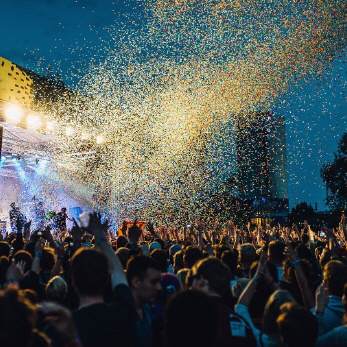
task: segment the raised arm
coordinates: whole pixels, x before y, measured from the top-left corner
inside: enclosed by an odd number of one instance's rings
[[[110,266],[112,286],[113,288],[120,284],[128,285],[128,283],[121,263],[107,239],[107,231],[109,227],[107,220],[103,224],[101,221],[101,214],[97,213],[90,214],[90,218],[87,230],[95,236],[95,243],[98,248],[102,251],[107,258]]]
[[[304,304],[307,309],[312,308],[314,305],[314,298],[307,279],[303,270],[300,263],[300,260],[291,245],[289,245],[288,248],[289,255],[290,261],[293,267],[295,272],[295,276],[299,287]]]
[[[265,253],[262,253],[260,258],[259,260],[258,267],[255,274],[241,294],[238,300],[238,304],[243,304],[241,305],[249,306],[250,303],[253,297],[256,290],[258,281],[260,277],[264,275],[266,265],[267,261],[267,257]]]

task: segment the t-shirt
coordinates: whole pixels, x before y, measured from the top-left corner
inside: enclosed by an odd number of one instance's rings
[[[343,347],[347,346],[347,325],[343,325],[336,328],[325,334],[318,338],[317,347]]]
[[[126,306],[129,312],[132,322],[132,333],[134,337],[136,347],[151,347],[153,342],[153,336],[152,317],[150,308],[147,304],[143,306],[143,317],[141,320],[136,310],[133,296],[128,286],[123,284],[115,287],[113,291],[114,298],[115,302],[121,303]]]
[[[122,296],[118,297],[116,301],[111,303],[100,303],[81,308],[74,313],[74,319],[79,337],[84,347],[118,347],[135,347],[135,317],[126,299],[129,296],[130,290],[126,285],[120,285],[116,287],[119,292],[123,292]]]
[[[341,297],[333,296],[334,295],[329,295],[327,304],[325,308],[324,312],[319,314],[313,309],[311,311],[316,317],[318,321],[319,327],[319,336],[323,335],[341,324],[344,312],[344,308]]]
[[[152,323],[152,319],[150,309],[146,304],[143,309],[143,319],[139,319],[138,315],[136,321],[136,347],[151,347],[153,343]]]

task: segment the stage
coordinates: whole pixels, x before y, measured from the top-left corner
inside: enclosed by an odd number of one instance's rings
[[[2,150],[2,154],[0,164],[0,221],[5,222],[9,232],[9,213],[10,205],[13,201],[29,219],[33,219],[33,208],[35,202],[42,201],[45,212],[52,211],[59,211],[62,207],[66,207],[70,217],[77,217],[83,211],[90,210],[89,200],[85,198],[87,194],[82,198],[66,184],[62,182],[57,174],[56,167],[56,163],[52,161],[48,154],[50,137],[46,135],[26,129],[23,129],[6,124],[4,127]],[[35,227],[35,221],[33,220],[33,227]]]

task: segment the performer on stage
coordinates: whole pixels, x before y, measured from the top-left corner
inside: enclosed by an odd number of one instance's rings
[[[38,201],[34,195],[33,200],[33,209],[34,225],[34,229],[43,229],[45,226],[45,212],[43,202],[39,200]]]
[[[65,231],[67,229],[66,222],[67,219],[71,221],[73,220],[69,218],[66,211],[66,210],[65,206],[64,209],[63,207],[59,213],[58,212],[55,218],[56,224],[57,229],[61,231]]]
[[[11,231],[13,232],[17,232],[17,222],[19,214],[19,209],[16,207],[15,202],[12,202],[10,205],[9,215]]]
[[[10,221],[11,231],[14,232],[19,233],[23,232],[23,230],[24,226],[27,221],[27,219],[25,215],[21,212],[19,207],[16,206],[14,202],[10,205],[11,208],[9,212]]]

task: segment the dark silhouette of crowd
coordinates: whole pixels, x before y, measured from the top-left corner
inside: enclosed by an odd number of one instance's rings
[[[231,221],[225,224],[197,222],[185,227],[155,227],[152,223],[126,222],[115,232],[110,230],[108,222],[99,213],[92,213],[84,226],[75,221],[71,231],[65,227],[54,231],[48,226],[38,230],[31,230],[30,222],[3,236],[0,245],[0,347],[105,347],[109,346],[160,347],[198,346],[203,347],[300,347],[347,347],[347,232],[345,220],[335,229],[313,230],[306,224],[300,227],[262,226],[237,227]]]

